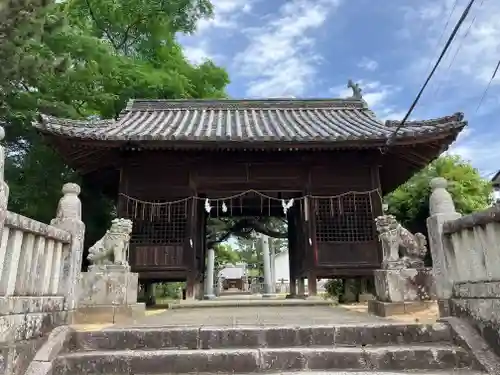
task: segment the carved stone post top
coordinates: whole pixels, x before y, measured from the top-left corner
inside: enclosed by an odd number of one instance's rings
[[[62,193],[65,195],[70,194],[74,194],[78,196],[81,192],[81,189],[79,185],[75,183],[65,183],[62,188]]]
[[[3,182],[4,185],[6,185],[4,181],[5,158],[5,149],[1,144],[0,147],[0,181]],[[5,131],[3,127],[1,125],[0,128],[0,141],[2,141],[5,137]]]
[[[447,189],[448,185],[448,181],[442,177],[436,177],[431,179],[430,184],[429,184],[432,190],[429,201],[429,209],[431,215],[439,214],[452,213],[456,213],[456,211],[453,200],[451,195]]]
[[[430,182],[430,186],[433,191],[437,189],[446,189],[448,186],[448,182],[445,178],[441,177],[434,177],[436,178],[432,178]]]
[[[68,219],[81,221],[81,202],[78,196],[81,191],[80,185],[73,183],[65,183],[62,188],[63,197],[59,201],[57,210],[56,217],[51,223],[54,225],[59,221]]]

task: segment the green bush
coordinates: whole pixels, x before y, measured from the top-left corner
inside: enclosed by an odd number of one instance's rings
[[[181,295],[181,291],[184,286],[185,283],[181,282],[171,282],[169,283],[160,283],[156,284],[156,297],[160,299],[179,299]]]
[[[342,279],[329,279],[325,284],[325,289],[326,293],[329,298],[337,298],[341,296],[343,292],[343,283]]]

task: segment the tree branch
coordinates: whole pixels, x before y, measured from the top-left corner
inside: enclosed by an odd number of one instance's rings
[[[207,248],[212,248],[216,245],[227,240],[231,235],[235,235],[239,237],[246,237],[253,231],[266,235],[273,238],[284,239],[288,238],[288,232],[283,232],[274,230],[267,227],[264,223],[260,222],[258,218],[245,218],[238,220],[235,224],[224,230],[224,234],[223,234],[218,238],[214,238],[210,239],[210,237],[216,237],[216,233],[208,236],[209,238],[207,242]]]
[[[121,41],[117,46],[118,49],[122,49],[124,47],[128,40],[131,29],[139,24],[142,19],[142,17],[138,17],[137,20],[129,25],[128,26],[124,33],[124,35]]]
[[[120,51],[119,50],[118,46],[111,35],[108,31],[107,29],[100,25],[96,16],[92,9],[90,2],[90,0],[85,0],[87,6],[89,10],[89,13],[96,26],[100,31],[104,33],[116,51]]]

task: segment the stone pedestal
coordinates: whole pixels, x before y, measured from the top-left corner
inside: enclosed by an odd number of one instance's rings
[[[359,289],[358,280],[354,278],[350,278],[348,279],[344,279],[343,284],[343,291],[341,303],[353,303],[357,302],[358,292],[359,294]]]
[[[366,278],[362,278],[360,281],[360,290],[358,299],[360,303],[364,303],[375,299],[375,296],[371,293],[369,284],[369,280]]]
[[[374,272],[376,293],[376,300],[370,301],[368,307],[370,312],[380,316],[386,316],[414,312],[423,310],[427,308],[432,304],[430,301],[434,296],[434,286],[431,268],[404,268],[400,269],[377,270]]]
[[[95,265],[90,267],[88,272],[82,273],[77,292],[78,298],[78,307],[74,316],[74,323],[78,324],[99,323],[115,323],[127,321],[143,315],[145,308],[144,303],[137,303],[138,287],[138,274],[130,272],[130,266],[108,265],[99,266]]]

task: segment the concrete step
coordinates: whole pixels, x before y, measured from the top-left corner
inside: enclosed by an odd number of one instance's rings
[[[75,332],[71,341],[71,351],[88,350],[180,349],[266,348],[293,347],[336,346],[393,345],[402,344],[448,342],[452,341],[451,331],[448,325],[439,323],[426,325],[422,324],[377,324],[370,324],[287,327],[250,327],[246,326],[226,327],[183,327],[131,328],[121,329],[113,328],[92,332]]]
[[[306,370],[348,370],[399,371],[411,369],[418,370],[445,370],[477,368],[469,353],[459,347],[441,344],[433,345],[404,345],[377,347],[331,347],[309,348],[270,348],[248,349],[164,350],[137,350],[95,351],[71,353],[58,357],[54,362],[54,375],[103,374],[141,374],[232,373],[274,372]]]

